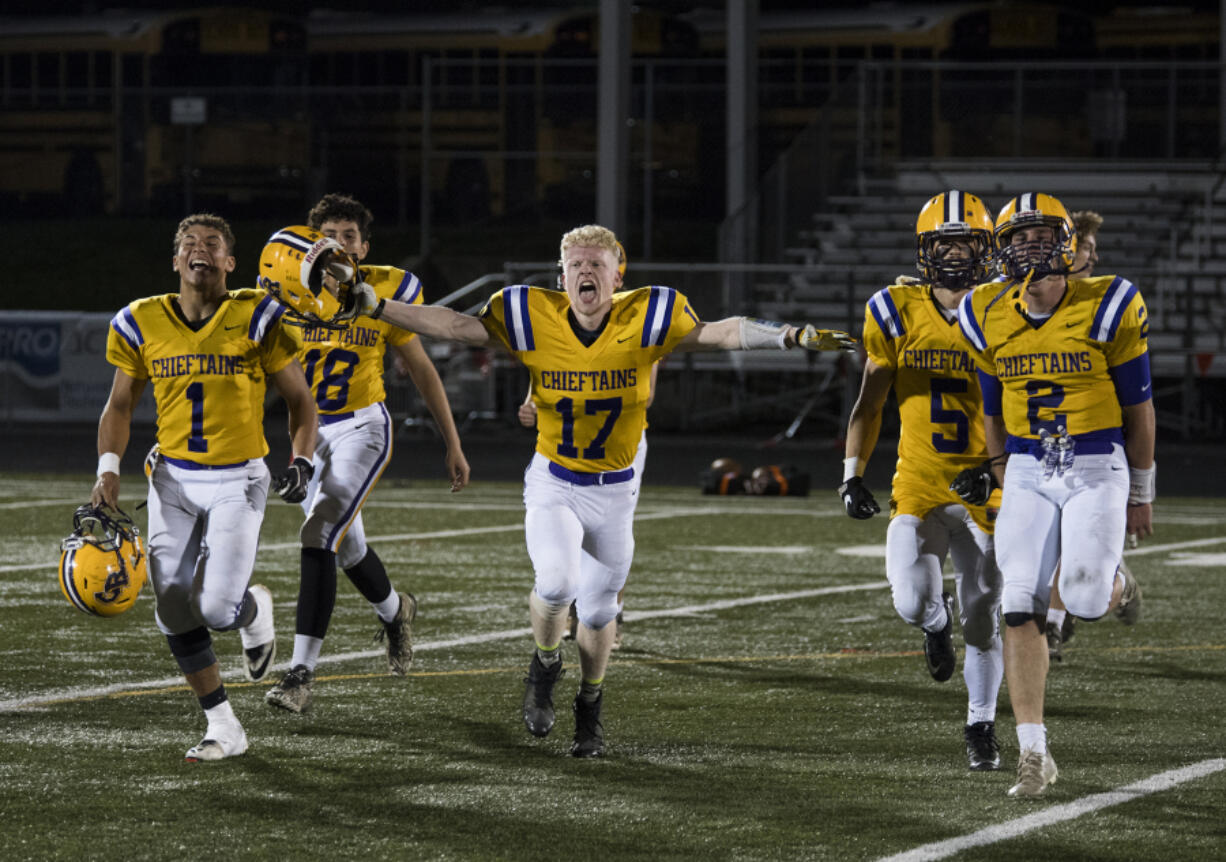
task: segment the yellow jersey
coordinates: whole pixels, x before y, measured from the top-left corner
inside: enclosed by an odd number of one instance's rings
[[[1002,415],[1008,436],[1006,451],[1037,453],[1041,430],[1054,434],[1061,425],[1075,439],[1077,453],[1109,452],[1115,443],[1123,443],[1121,407],[1144,402],[1152,396],[1147,347],[1148,320],[1146,306],[1136,286],[1119,276],[1107,275],[1085,279],[1069,278],[1064,295],[1049,317],[1037,320],[1028,315],[1020,284],[998,282],[980,285],[964,298],[959,308],[959,324],[980,369],[998,381],[1000,405],[996,410],[988,399],[988,412]]]
[[[319,326],[303,327],[303,344],[299,357],[321,417],[348,413],[385,400],[384,375],[384,355],[386,346],[407,343],[415,334],[378,320],[360,317],[343,330]],[[423,300],[421,283],[414,274],[392,267],[361,267],[363,280],[373,287],[378,298],[392,299],[409,304],[420,304]]]
[[[986,506],[968,506],[948,486],[962,469],[982,463],[987,457],[982,417],[982,398],[976,365],[958,330],[957,320],[943,316],[929,284],[896,284],[874,293],[866,305],[863,343],[868,356],[876,365],[894,371],[893,387],[898,403],[901,426],[890,514],[912,514],[923,519],[934,508],[951,503],[964,505],[980,527],[990,533],[999,501],[999,490]]]
[[[176,293],[136,300],[113,317],[108,334],[107,360],[132,378],[152,381],[157,413],[157,442],[162,455],[212,466],[236,464],[264,456],[269,451],[263,432],[266,378],[293,362],[300,344],[296,331],[280,322],[284,308],[262,289],[231,290],[214,315],[196,332],[182,318],[175,307]]]
[[[562,467],[579,472],[609,472],[631,467],[644,429],[651,367],[697,325],[698,319],[685,296],[668,287],[653,286],[615,293],[610,314],[595,341],[586,347],[572,328],[567,295],[562,291],[515,284],[493,295],[479,315],[488,332],[531,371],[533,398],[538,410],[536,451]]]

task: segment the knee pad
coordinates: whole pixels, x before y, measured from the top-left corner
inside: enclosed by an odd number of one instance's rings
[[[166,635],[170,650],[182,672],[186,674],[192,674],[215,664],[217,660],[211,646],[211,637],[206,628],[201,627],[182,634]]]
[[[892,589],[892,596],[894,608],[901,619],[912,626],[919,626],[923,624],[925,606],[923,599],[919,592],[907,585]]]
[[[1041,615],[1018,612],[1009,612],[1004,614],[1006,625],[1011,628],[1017,628],[1023,626],[1027,623],[1033,621],[1042,633],[1045,626],[1045,617]]]
[[[606,591],[595,595],[580,596],[577,601],[577,614],[580,622],[587,627],[594,630],[599,630],[615,619],[619,610],[619,603],[615,592]]]
[[[201,596],[200,615],[207,627],[215,631],[228,631],[237,629],[250,622],[255,613],[255,604],[250,592],[246,592],[237,607]]]
[[[1094,620],[1106,614],[1110,603],[1115,581],[1114,577],[1104,584],[1096,577],[1084,577],[1080,578],[1068,577],[1062,572],[1060,579],[1060,593],[1068,613],[1084,620]]]

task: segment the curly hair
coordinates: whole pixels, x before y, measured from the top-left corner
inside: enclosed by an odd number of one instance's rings
[[[369,242],[371,225],[374,219],[372,212],[364,205],[351,196],[335,193],[328,193],[309,212],[307,225],[318,231],[324,223],[336,221],[352,221],[357,225],[363,242]]]

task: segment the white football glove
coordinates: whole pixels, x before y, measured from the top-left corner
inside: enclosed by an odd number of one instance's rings
[[[345,297],[343,311],[336,316],[336,320],[353,320],[360,316],[370,316],[379,308],[379,300],[375,293],[374,288],[362,280],[349,287]]]
[[[814,351],[824,351],[841,350],[851,352],[856,350],[856,339],[846,332],[838,330],[817,329],[812,324],[806,324],[797,334],[797,345],[804,349]]]

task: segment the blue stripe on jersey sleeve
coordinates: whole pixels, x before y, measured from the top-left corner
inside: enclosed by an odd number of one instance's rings
[[[534,338],[529,308],[529,288],[525,286],[520,289],[519,302],[521,313],[525,344],[522,349],[527,350],[535,350]]]
[[[129,345],[136,352],[144,342],[143,334],[135,320],[130,308],[125,308],[112,317],[111,326]]]
[[[654,319],[657,305],[659,300],[659,294],[657,288],[653,287],[650,290],[648,306],[644,318],[643,327],[641,335],[640,346],[645,348],[651,345],[652,341],[651,332],[651,324]]]
[[[533,350],[535,346],[529,309],[529,288],[525,285],[513,285],[502,290],[504,325],[512,351]]]
[[[1102,343],[1113,340],[1124,312],[1137,292],[1137,288],[1131,282],[1117,276],[1107,289],[1100,303],[1090,330],[1091,338]]]
[[[978,323],[974,317],[972,301],[972,293],[967,293],[960,302],[958,308],[958,319],[959,327],[965,337],[978,351],[983,352],[987,348],[986,339]]]
[[[1149,358],[1147,352],[1109,370],[1116,390],[1118,400],[1121,406],[1130,406],[1141,403],[1151,398],[1153,394]]]
[[[887,338],[897,338],[904,334],[906,330],[900,315],[891,297],[888,289],[882,289],[871,297],[868,304],[870,310],[880,329]]]
[[[671,319],[676,297],[676,292],[670,288],[652,288],[662,291],[666,302],[662,318],[662,323],[659,328],[658,333],[653,343],[656,346],[663,346],[667,335],[671,327]]]
[[[985,415],[998,416],[1002,415],[1002,392],[1003,388],[998,378],[981,371],[977,371]]]
[[[273,300],[271,294],[266,294],[258,303],[251,316],[249,324],[248,338],[254,341],[261,341],[263,336],[263,331],[265,327],[264,318],[267,307]]]
[[[394,294],[392,299],[409,304],[413,304],[421,291],[421,282],[413,273],[406,272],[400,284]]]

